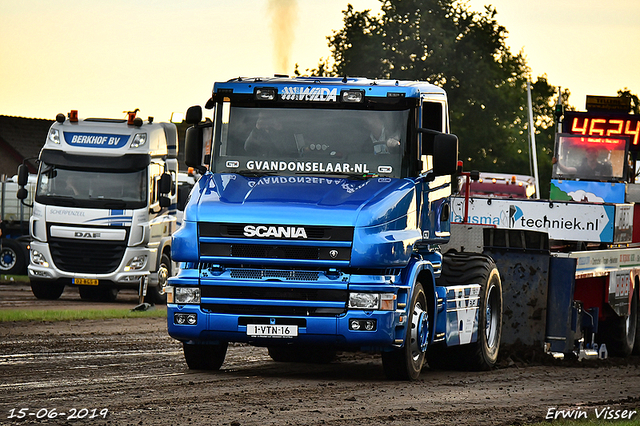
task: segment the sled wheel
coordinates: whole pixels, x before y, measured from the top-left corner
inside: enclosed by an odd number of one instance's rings
[[[630,315],[622,317],[614,314],[609,318],[601,323],[599,327],[598,340],[606,344],[608,355],[616,357],[627,357],[633,352],[636,345],[636,340],[638,336],[638,292],[636,287],[631,303],[630,310]]]

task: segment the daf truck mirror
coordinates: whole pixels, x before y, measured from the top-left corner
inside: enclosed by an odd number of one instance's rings
[[[160,178],[159,180],[159,184],[158,188],[159,195],[162,194],[167,194],[171,192],[171,175],[168,173],[163,173]]]
[[[186,115],[185,121],[186,123],[194,125],[199,123],[202,119],[202,108],[199,106],[193,106],[189,108],[188,109]]]
[[[17,173],[18,177],[18,185],[22,187],[26,186],[28,183],[28,179],[29,173],[28,169],[24,164],[20,164],[18,167]]]
[[[202,128],[197,126],[193,126],[186,129],[185,140],[185,163],[188,167],[192,167],[199,169],[202,165],[203,134]]]
[[[19,187],[16,194],[16,198],[20,200],[24,200],[27,198],[28,194],[28,190],[23,186]]]
[[[169,207],[171,203],[171,199],[169,197],[165,196],[160,196],[158,200],[159,200],[159,204],[161,208]]]
[[[458,161],[458,140],[457,136],[450,134],[439,134],[434,136],[433,147],[433,171],[436,176],[450,175],[456,173]]]

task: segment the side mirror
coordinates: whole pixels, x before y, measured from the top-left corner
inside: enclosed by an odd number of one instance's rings
[[[171,175],[168,173],[163,173],[160,178],[159,181],[158,190],[159,194],[167,194],[171,192],[171,188],[172,184],[171,179]]]
[[[18,185],[23,187],[27,185],[28,183],[29,172],[27,167],[23,164],[18,165],[17,173]]]
[[[193,126],[186,129],[185,140],[185,163],[188,167],[192,167],[199,169],[202,165],[203,137],[203,128],[198,126]]]
[[[27,198],[28,194],[28,193],[27,189],[23,186],[22,186],[17,190],[16,197],[16,198],[20,200],[24,200]]]
[[[458,140],[457,136],[450,134],[438,134],[434,136],[433,147],[433,171],[436,176],[450,175],[456,173],[458,161]]]
[[[193,106],[189,108],[188,109],[186,114],[185,121],[186,123],[194,125],[200,123],[202,120],[202,108],[199,106]]]
[[[160,196],[159,199],[159,204],[161,208],[169,207],[171,203],[171,199],[169,197],[165,196]]]

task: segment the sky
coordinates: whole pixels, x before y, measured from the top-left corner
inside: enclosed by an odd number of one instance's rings
[[[78,109],[80,117],[125,117],[123,112],[139,108],[141,117],[153,116],[158,121],[168,121],[173,113],[183,113],[190,105],[203,105],[210,96],[214,82],[241,76],[269,76],[276,73],[293,75],[295,64],[304,72],[330,55],[326,38],[342,27],[343,11],[350,2],[356,10],[370,9],[376,14],[381,8],[378,0],[158,0],[136,1],[114,0],[89,1],[83,0],[0,0],[0,115],[54,119],[57,113]],[[635,94],[640,94],[640,50],[637,43],[640,39],[640,0],[468,0],[470,9],[481,12],[487,3],[497,8],[496,20],[508,30],[506,42],[513,53],[523,52],[535,78],[545,74],[550,84],[571,90],[569,103],[583,111],[586,95],[616,96],[618,89],[628,88]]]

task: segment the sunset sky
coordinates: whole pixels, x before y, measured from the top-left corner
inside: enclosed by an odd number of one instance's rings
[[[53,119],[57,113],[78,109],[81,117],[121,117],[123,111],[140,108],[142,116],[154,116],[156,120],[169,121],[172,112],[183,112],[191,105],[204,103],[210,96],[213,82],[240,76],[292,74],[297,62],[301,70],[316,67],[320,59],[330,56],[326,38],[342,26],[342,10],[346,8],[347,0],[165,0],[143,1],[108,0],[100,1],[0,0],[0,115]],[[513,53],[524,51],[534,79],[545,73],[550,83],[571,90],[570,103],[582,111],[586,94],[615,96],[617,90],[627,87],[635,94],[640,93],[640,57],[637,43],[640,38],[640,2],[636,0],[518,0],[469,0],[470,8],[480,12],[485,4],[493,4],[499,12],[495,19],[509,31],[507,42]],[[351,0],[356,10],[371,9],[379,12],[378,0]],[[273,22],[278,22],[279,36],[273,30]]]

